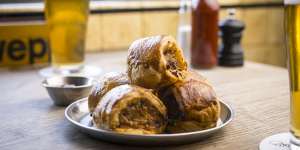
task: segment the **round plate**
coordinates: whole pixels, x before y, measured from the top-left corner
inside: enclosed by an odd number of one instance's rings
[[[166,145],[183,144],[198,141],[220,130],[228,124],[233,118],[234,113],[232,108],[227,104],[220,100],[221,106],[221,114],[220,119],[216,127],[205,130],[198,131],[192,132],[181,133],[171,134],[164,134],[142,135],[138,135],[124,134],[111,131],[103,130],[92,126],[91,122],[91,118],[89,114],[87,97],[85,98],[74,102],[67,107],[65,111],[65,115],[68,120],[76,127],[80,129],[81,131],[101,140],[118,143],[124,144],[139,145]]]

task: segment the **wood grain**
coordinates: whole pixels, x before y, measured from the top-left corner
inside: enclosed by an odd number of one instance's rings
[[[223,130],[211,137],[193,144],[174,146],[166,146],[165,149],[180,150],[193,150],[197,149],[214,150],[251,150],[258,149],[258,144],[264,137],[281,132],[288,131],[289,125],[289,103],[288,74],[286,69],[249,62],[247,62],[244,67],[238,68],[228,68],[218,67],[212,70],[197,70],[202,74],[208,78],[213,84],[219,96],[225,101],[231,104],[235,110],[235,117],[232,123]],[[120,149],[160,149],[163,147],[135,147],[104,142],[90,137],[73,128],[69,122],[64,118],[64,107],[58,107],[53,105],[45,90],[41,85],[42,78],[38,74],[38,70],[14,71],[4,69],[0,71],[0,116],[1,120],[0,127],[0,150],[25,150],[40,149],[47,150],[57,149],[61,150],[66,149],[78,150],[81,149],[105,149],[109,150]],[[96,65],[102,68],[106,72],[126,69],[126,52],[112,52],[88,55],[86,60],[88,64]]]

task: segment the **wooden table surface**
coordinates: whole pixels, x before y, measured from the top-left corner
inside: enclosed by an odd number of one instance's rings
[[[228,68],[220,67],[210,70],[198,70],[213,83],[219,97],[232,105],[236,113],[234,120],[220,132],[211,137],[199,142],[187,145],[171,146],[164,147],[165,149],[180,150],[182,149],[187,150],[202,149],[209,150],[253,150],[258,149],[259,143],[263,138],[273,134],[288,131],[289,125],[289,97],[288,74],[286,69],[272,66],[249,62],[246,62],[245,67],[233,68]],[[31,150],[39,149],[46,150],[50,150],[104,149],[108,150],[121,149],[147,149],[144,147],[136,147],[104,142],[90,137],[71,126],[64,116],[64,107],[60,107],[54,106],[46,91],[41,85],[42,77],[39,76],[37,69],[13,71],[2,69],[0,72],[0,117],[1,121],[0,126],[0,150],[16,150],[20,149]],[[89,54],[86,59],[87,63],[92,65],[96,65],[102,68],[104,72],[126,70],[126,52],[111,52],[105,53]],[[161,147],[151,147],[150,149],[161,149]]]

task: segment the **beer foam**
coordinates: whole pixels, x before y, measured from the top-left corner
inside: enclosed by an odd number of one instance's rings
[[[284,0],[284,4],[300,4],[300,0]]]

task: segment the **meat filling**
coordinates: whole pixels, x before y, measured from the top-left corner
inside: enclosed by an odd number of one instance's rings
[[[162,126],[164,121],[163,117],[157,109],[148,102],[145,100],[141,100],[134,103],[130,104],[126,109],[122,110],[119,116],[120,126],[120,128],[133,128],[138,129],[153,130]]]
[[[165,49],[163,53],[164,55],[164,57],[167,62],[166,66],[169,71],[175,76],[181,78],[183,78],[183,76],[181,72],[182,72],[183,69],[184,71],[184,65],[186,64],[179,62],[181,61],[177,59],[181,57],[179,57],[179,53],[174,46],[171,45],[169,48]],[[182,62],[184,62],[183,59]]]
[[[163,97],[163,102],[167,108],[168,118],[171,120],[175,120],[181,118],[183,114],[182,113],[176,100],[172,92],[171,91],[167,91],[167,92],[164,98]]]

